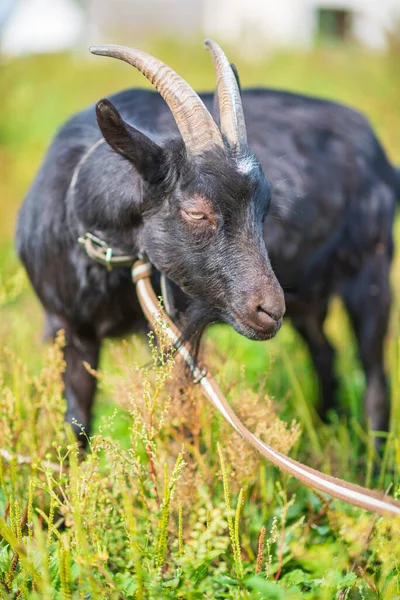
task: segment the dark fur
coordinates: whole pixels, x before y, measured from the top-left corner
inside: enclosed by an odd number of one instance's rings
[[[322,386],[321,414],[335,405],[334,353],[322,330],[330,295],[341,293],[354,324],[367,381],[366,410],[374,429],[387,428],[389,407],[382,355],[390,302],[388,275],[393,250],[392,224],[399,179],[365,118],[355,111],[337,104],[293,94],[265,89],[244,90],[243,97],[250,149],[260,162],[248,175],[238,173],[236,154],[214,149],[197,158],[187,156],[173,119],[162,98],[155,92],[131,89],[110,98],[127,126],[106,102],[97,107],[103,134],[116,152],[102,143],[80,169],[75,189],[68,191],[74,169],[83,155],[100,137],[94,106],[74,116],[58,133],[19,213],[16,247],[45,310],[49,334],[63,326],[67,335],[67,370],[65,380],[69,416],[88,426],[95,381],[82,366],[83,359],[96,368],[101,338],[145,327],[128,269],[109,271],[89,259],[75,240],[87,230],[106,240],[119,253],[146,251],[157,269],[166,273],[186,294],[175,288],[180,309],[187,308],[188,336],[202,331],[208,323],[221,320],[232,324],[240,332],[255,339],[266,339],[278,330],[283,309],[282,299],[271,265],[286,293],[287,313],[309,346]],[[193,230],[182,222],[180,211],[199,193],[210,201],[217,215],[216,229]],[[212,111],[213,94],[201,94],[206,106]],[[193,299],[188,309],[188,295]]]

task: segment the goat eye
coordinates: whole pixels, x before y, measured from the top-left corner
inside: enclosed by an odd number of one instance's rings
[[[198,221],[202,220],[206,220],[208,218],[204,213],[195,211],[183,211],[191,218]]]

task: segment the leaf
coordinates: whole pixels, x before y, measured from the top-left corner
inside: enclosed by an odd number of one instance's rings
[[[250,589],[263,595],[260,597],[270,600],[300,600],[305,596],[297,589],[291,589],[289,590],[280,583],[266,580],[262,575],[254,575],[244,580],[244,584]]]
[[[216,558],[224,553],[220,550],[215,550],[208,553],[206,559],[199,565],[191,571],[190,578],[193,582],[197,584],[204,579],[208,572],[209,567],[211,563]]]
[[[3,515],[4,515],[6,506],[7,504],[7,498],[4,490],[2,486],[0,486],[0,514]],[[2,460],[1,458],[0,456],[0,460]]]
[[[347,587],[352,587],[357,579],[355,572],[350,572],[346,574],[342,574],[344,573],[338,569],[336,569],[328,572],[324,580],[324,587],[330,587],[338,590]]]
[[[214,577],[214,581],[215,581],[225,586],[233,586],[237,587],[238,585],[238,581],[229,576],[224,574],[217,575],[219,576]]]
[[[291,586],[302,585],[300,584],[308,583],[310,580],[309,574],[300,569],[294,569],[294,570],[284,575],[282,579],[283,582],[288,585]]]
[[[244,582],[248,589],[257,591],[263,594],[268,594],[268,600],[280,600],[287,597],[284,591],[280,585],[274,582],[268,581],[262,576],[255,575],[245,579]]]

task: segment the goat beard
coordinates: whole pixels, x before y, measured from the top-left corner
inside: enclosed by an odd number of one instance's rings
[[[191,302],[180,318],[178,324],[182,332],[177,344],[178,349],[182,344],[188,344],[191,355],[195,365],[197,365],[202,337],[206,328],[213,323],[220,322],[221,320],[218,310],[213,308],[203,300],[196,299]]]

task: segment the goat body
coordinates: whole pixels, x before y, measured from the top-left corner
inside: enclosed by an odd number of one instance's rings
[[[231,312],[235,315],[256,290],[260,279],[254,265],[260,262],[256,251],[239,238],[249,227],[249,211],[243,217],[240,203],[241,177],[252,177],[259,160],[268,188],[253,202],[252,217],[260,225],[272,268],[284,290],[288,316],[308,344],[320,379],[323,413],[335,406],[334,352],[322,330],[331,294],[341,293],[354,325],[367,378],[366,409],[374,430],[388,427],[388,394],[382,363],[383,344],[390,304],[388,273],[393,250],[392,226],[395,203],[400,187],[397,175],[365,118],[356,111],[332,102],[270,89],[245,89],[242,94],[250,153],[236,157],[234,168],[223,170],[212,152],[201,159],[202,195],[207,206],[210,184],[217,197],[236,196],[229,209],[238,222],[235,239],[243,254],[227,254],[218,244],[206,255],[208,241],[199,234],[193,244],[171,220],[166,226],[161,219],[149,234],[143,226],[143,221],[158,214],[164,200],[160,191],[144,209],[142,200],[158,176],[156,159],[153,174],[144,181],[139,167],[100,141],[94,105],[72,117],[56,136],[20,211],[17,229],[17,249],[44,308],[48,333],[64,328],[67,336],[65,380],[69,419],[75,418],[88,428],[95,383],[82,364],[84,360],[96,367],[102,338],[146,327],[127,268],[108,270],[90,259],[76,241],[87,230],[105,240],[118,253],[148,252],[154,264],[187,293],[174,286],[179,307],[185,309],[191,295],[196,309],[189,306],[188,315],[200,330],[209,322],[224,320],[249,337],[265,339],[271,335],[258,335],[256,327],[240,326],[220,302],[223,283],[236,273]],[[124,120],[160,148],[169,148],[168,169],[164,179],[171,188],[177,185],[184,151],[176,124],[164,100],[155,92],[132,88],[109,98]],[[213,93],[199,94],[206,107],[212,112]],[[190,191],[191,176],[188,170],[182,189]],[[189,265],[182,266],[182,253],[189,255]],[[206,259],[207,267],[203,275],[201,265]],[[270,195],[270,205],[261,199]],[[217,263],[219,252],[225,261]]]

